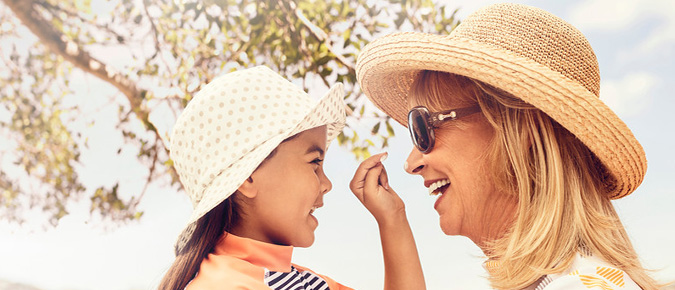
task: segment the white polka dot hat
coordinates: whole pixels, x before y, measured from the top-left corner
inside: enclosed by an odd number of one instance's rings
[[[320,101],[316,101],[300,88],[265,66],[259,66],[226,74],[215,79],[201,89],[189,103],[178,119],[174,127],[171,141],[170,156],[184,188],[191,200],[194,209],[187,226],[180,235],[176,243],[176,253],[180,252],[192,235],[196,226],[196,221],[235,192],[269,154],[285,139],[303,131],[327,124],[327,145],[341,132],[345,122],[345,116],[342,84],[338,83],[332,87]]]

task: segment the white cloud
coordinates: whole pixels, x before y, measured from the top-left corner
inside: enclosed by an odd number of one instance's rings
[[[636,72],[625,75],[622,79],[616,80],[603,81],[601,85],[601,94],[600,98],[615,112],[621,117],[625,117],[637,115],[647,108],[654,97],[651,95],[653,87],[658,84],[658,77],[652,74],[645,72]]]
[[[666,56],[669,51],[671,57],[675,48],[675,20],[671,18],[667,18],[669,19],[661,25],[654,29],[646,38],[637,48],[637,53],[663,52],[661,51],[666,49]]]
[[[457,15],[460,20],[465,19],[466,17],[480,8],[493,4],[505,2],[498,0],[438,0],[433,2],[435,2],[441,5],[446,5],[450,8],[459,8]],[[520,0],[513,0],[507,2],[516,3],[525,3],[528,1]]]
[[[631,29],[635,26],[645,22],[655,22],[656,26],[649,31],[645,31],[645,36],[638,42],[639,44],[633,53],[649,53],[658,51],[660,49],[672,49],[675,44],[675,18],[669,16],[675,9],[675,2],[663,0],[650,0],[646,1],[630,0],[588,0],[580,2],[571,9],[569,21],[582,31],[587,32],[593,30],[604,32],[612,32],[619,33],[624,30]]]
[[[646,9],[641,3],[633,0],[616,1],[612,0],[591,0],[578,3],[571,11],[569,21],[582,30],[589,30],[593,29],[602,30],[616,30],[623,29],[627,27],[643,15]]]

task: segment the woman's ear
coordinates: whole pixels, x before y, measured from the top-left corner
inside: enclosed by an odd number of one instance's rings
[[[255,185],[251,176],[249,176],[244,182],[243,184],[239,186],[238,191],[244,196],[248,198],[255,198],[257,195],[258,191]]]

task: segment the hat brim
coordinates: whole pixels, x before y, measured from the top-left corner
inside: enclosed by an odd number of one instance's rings
[[[327,126],[327,146],[342,131],[345,121],[344,89],[342,83],[337,83],[312,107],[304,113],[304,118],[298,123],[285,129],[277,135],[263,142],[242,156],[240,160],[232,163],[233,168],[224,169],[225,174],[217,175],[204,191],[203,197],[195,206],[187,225],[181,232],[175,245],[177,254],[186,245],[193,235],[198,220],[234,193],[237,189],[257,168],[270,153],[286,139],[303,131],[325,125]],[[227,180],[242,180],[230,189],[221,184],[228,184]]]
[[[595,95],[578,83],[543,65],[511,52],[470,40],[423,33],[410,32],[392,34],[374,41],[365,47],[359,56],[357,64],[357,78],[361,88],[377,107],[402,125],[407,126],[406,116],[409,109],[408,96],[410,88],[418,73],[423,70],[442,71],[469,77],[506,91],[541,110],[570,131],[596,155],[616,181],[608,185],[608,196],[613,199],[620,198],[629,194],[642,182],[646,168],[646,159],[643,149],[624,122]]]

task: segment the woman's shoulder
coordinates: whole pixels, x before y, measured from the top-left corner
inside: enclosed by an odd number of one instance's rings
[[[558,274],[553,274],[545,276],[537,286],[532,289],[541,290],[578,289],[599,289],[608,290],[615,289],[630,290],[634,289],[638,290],[641,289],[625,272],[594,256],[587,256],[577,255],[570,268]]]

